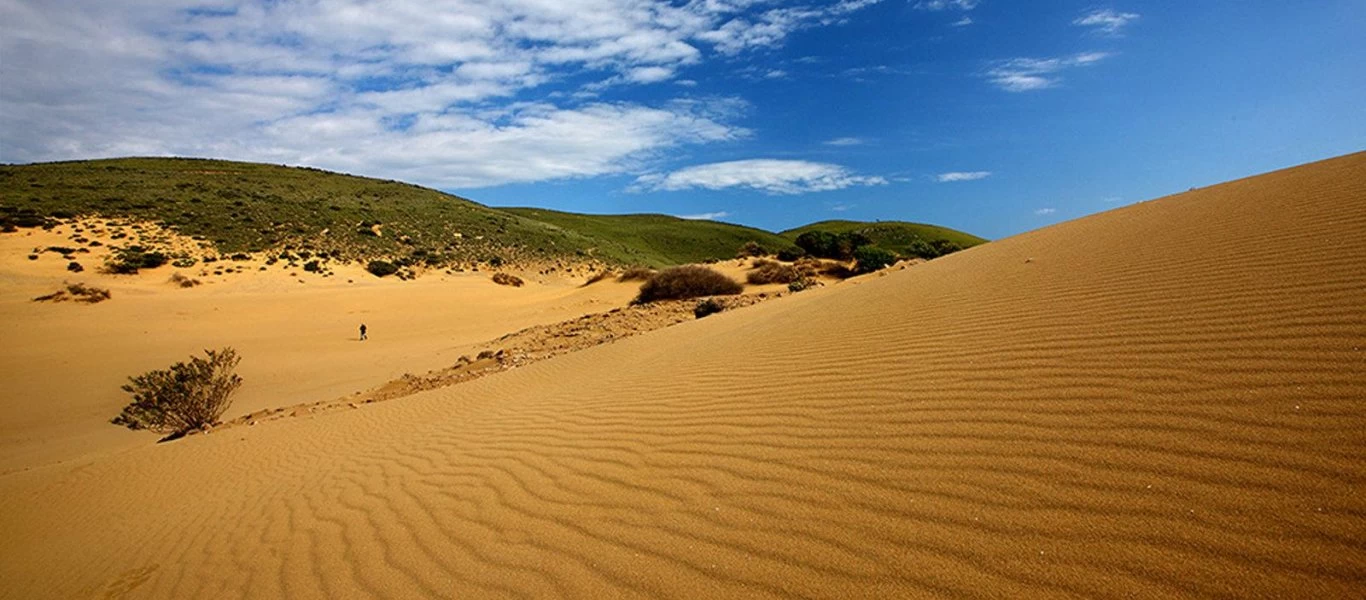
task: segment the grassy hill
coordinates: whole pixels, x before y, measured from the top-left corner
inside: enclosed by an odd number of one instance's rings
[[[754,240],[773,252],[791,243],[774,233],[749,227],[706,220],[690,220],[672,216],[655,214],[609,215],[593,215],[562,212],[536,208],[502,208],[505,212],[543,222],[604,242],[597,251],[603,255],[617,257],[627,263],[654,266],[673,265],[734,256],[739,246]]]
[[[814,227],[835,232],[862,228],[876,242],[892,250],[914,233],[927,241],[946,238],[966,247],[984,240],[949,229],[920,224],[829,221],[778,234],[743,226],[660,215],[585,215],[532,208],[495,209],[460,197],[406,183],[345,175],[316,169],[205,159],[165,158],[124,158],[25,165],[0,165],[0,224],[35,226],[47,219],[89,216],[157,222],[194,238],[211,241],[219,252],[230,253],[284,249],[303,250],[341,260],[386,259],[433,266],[563,259],[597,259],[609,263],[660,266],[731,257],[742,244],[754,240],[774,251],[788,244],[801,232]]]
[[[913,254],[910,247],[918,240],[929,243],[941,240],[954,243],[963,248],[967,248],[987,242],[986,239],[949,228],[932,225],[899,221],[861,222],[857,221],[827,220],[784,231],[778,234],[789,240],[794,240],[803,233],[819,230],[836,234],[845,233],[860,233],[866,236],[877,246],[905,255]]]

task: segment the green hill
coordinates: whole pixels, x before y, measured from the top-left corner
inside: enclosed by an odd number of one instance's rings
[[[925,224],[897,221],[862,222],[856,221],[830,220],[823,221],[784,231],[778,234],[789,240],[794,240],[803,233],[819,230],[835,234],[848,233],[861,233],[878,246],[905,255],[914,255],[913,248],[917,241],[932,244],[940,240],[953,243],[963,248],[967,248],[987,242],[989,240],[949,228]]]
[[[602,255],[618,258],[621,262],[654,266],[674,265],[735,256],[738,247],[750,241],[754,241],[774,252],[791,243],[776,234],[755,228],[706,220],[690,220],[672,216],[655,214],[609,215],[593,215],[562,212],[536,208],[502,208],[506,212],[523,217],[552,224],[563,229],[604,242],[597,250]]]
[[[985,240],[949,229],[922,224],[828,221],[778,234],[738,225],[657,215],[585,215],[533,208],[492,208],[457,196],[405,183],[346,175],[308,168],[204,159],[168,158],[126,158],[23,165],[0,165],[0,226],[38,226],[55,219],[88,216],[157,222],[196,239],[211,241],[221,254],[288,249],[343,260],[387,259],[403,265],[443,266],[564,259],[661,266],[732,257],[743,243],[754,241],[775,252],[804,231],[816,228],[836,233],[859,229],[882,246],[895,251],[917,236],[926,241],[945,239],[967,247]]]
[[[215,160],[168,158],[127,158],[0,167],[0,212],[12,219],[19,215],[62,217],[85,215],[146,220],[171,226],[182,233],[212,241],[220,252],[256,252],[292,245],[348,259],[412,257],[432,265],[493,260],[494,256],[504,261],[589,253],[598,242],[543,223],[532,221],[449,194],[405,183],[338,174],[315,169]]]

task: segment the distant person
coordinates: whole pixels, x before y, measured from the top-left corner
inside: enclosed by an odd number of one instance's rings
[[[359,328],[359,332],[360,334],[359,338],[362,342],[367,339],[367,328],[365,324],[361,324]]]

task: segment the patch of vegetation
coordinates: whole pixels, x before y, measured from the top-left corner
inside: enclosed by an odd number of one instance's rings
[[[624,271],[618,278],[618,282],[637,281],[647,281],[657,273],[654,269],[642,267],[632,267]]]
[[[787,285],[790,292],[799,292],[817,286],[817,282],[813,279],[805,277],[791,282]]]
[[[104,267],[105,272],[112,274],[136,274],[142,269],[151,269],[159,267],[169,262],[169,257],[163,252],[148,249],[136,245],[116,249],[112,252]]]
[[[776,256],[779,260],[787,262],[794,262],[808,255],[807,254],[806,250],[799,246],[794,245],[790,245],[779,250]]]
[[[714,298],[708,298],[698,303],[694,308],[694,314],[696,319],[700,319],[710,315],[724,311],[726,307],[722,302]]]
[[[870,273],[890,266],[896,262],[897,258],[895,253],[878,247],[869,245],[860,247],[853,253],[856,264],[855,271],[860,274]]]
[[[230,405],[232,393],[241,385],[242,379],[233,372],[240,361],[234,349],[229,347],[219,350],[205,350],[206,357],[191,357],[189,362],[179,362],[164,370],[155,370],[130,378],[130,383],[122,386],[123,390],[133,395],[133,399],[111,423],[135,429],[146,429],[179,435],[215,424]]]
[[[397,273],[399,269],[395,264],[381,260],[376,260],[368,263],[366,269],[370,273],[378,277],[383,277]]]
[[[102,302],[111,298],[111,292],[106,289],[87,286],[81,283],[69,284],[63,289],[53,293],[34,298],[34,302],[59,302],[72,301],[90,304]]]
[[[982,238],[948,228],[924,224],[898,221],[866,222],[832,220],[819,222],[782,232],[782,236],[794,241],[803,234],[813,231],[821,231],[835,235],[846,233],[856,233],[865,237],[871,244],[907,257],[933,258],[961,249],[969,248],[987,242]]]
[[[613,215],[586,215],[535,208],[502,208],[505,212],[551,224],[561,230],[574,233],[597,242],[590,255],[617,264],[629,264],[659,267],[701,262],[710,259],[724,259],[733,257],[737,248],[750,241],[767,248],[783,247],[790,243],[776,234],[749,227],[707,220],[692,220],[657,214]]]
[[[790,283],[803,277],[803,273],[797,266],[773,261],[763,260],[756,263],[755,268],[745,275],[748,283],[758,285],[777,283]]]
[[[666,269],[656,274],[642,285],[638,296],[632,302],[636,304],[642,304],[658,300],[695,298],[704,296],[725,295],[735,295],[743,292],[743,285],[712,269],[695,265],[687,265]]]
[[[492,281],[500,285],[503,285],[517,287],[524,285],[524,281],[519,277],[506,273],[499,272],[492,276]]]
[[[758,242],[751,240],[743,244],[738,250],[736,256],[737,258],[758,257],[768,256],[771,252]]]
[[[611,278],[616,274],[610,270],[603,270],[589,277],[587,281],[582,285],[585,287]]]
[[[78,273],[84,271],[84,267],[78,262],[74,261],[70,261],[66,267],[68,271]]]
[[[168,281],[182,288],[188,288],[195,287],[202,284],[199,280],[188,277],[177,272],[172,274]]]

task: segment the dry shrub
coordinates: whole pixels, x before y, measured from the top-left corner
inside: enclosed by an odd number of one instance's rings
[[[134,399],[112,422],[133,429],[146,429],[178,435],[215,424],[231,403],[230,396],[241,385],[242,379],[233,372],[240,360],[235,351],[230,347],[219,350],[205,350],[206,358],[192,357],[188,363],[180,362],[165,370],[156,370],[134,377],[121,389],[132,394]]]
[[[708,298],[698,303],[694,308],[694,312],[695,318],[700,319],[710,315],[724,311],[726,307],[722,302],[714,298]]]
[[[520,287],[525,284],[522,279],[516,276],[506,273],[500,273],[493,274],[492,281],[500,285],[504,285],[516,287]]]
[[[741,293],[744,289],[741,284],[718,272],[702,266],[689,265],[667,269],[656,274],[642,285],[639,294],[633,303],[639,304],[668,299],[683,299],[716,295],[733,295]]]
[[[172,275],[169,279],[170,283],[177,285],[182,288],[189,288],[197,286],[201,284],[199,280],[187,277],[177,272]]]
[[[746,277],[748,283],[758,285],[776,283],[790,283],[802,278],[802,273],[796,266],[784,264],[772,261],[756,261],[756,268],[748,273]]]
[[[854,270],[843,264],[839,263],[832,263],[823,267],[820,272],[825,275],[841,279],[846,279],[852,277],[857,274]]]
[[[618,278],[618,282],[623,282],[636,280],[643,281],[647,281],[655,275],[656,271],[652,269],[644,267],[632,267],[623,272]]]
[[[109,290],[85,285],[81,283],[67,284],[65,289],[49,294],[35,298],[34,301],[39,302],[47,301],[56,302],[72,301],[92,304],[101,302],[110,298],[111,294]]]
[[[591,276],[583,285],[584,287],[603,281],[612,277],[615,273],[611,270],[605,270]]]

